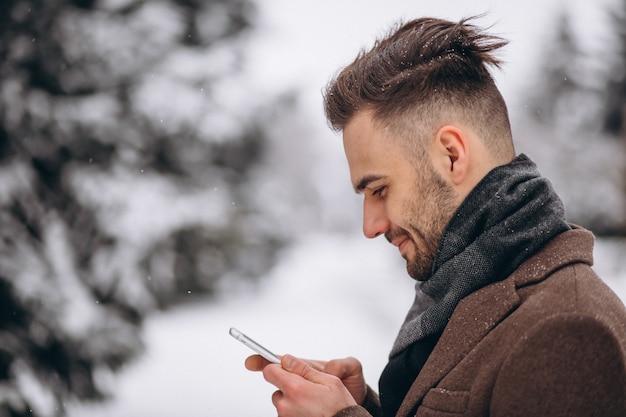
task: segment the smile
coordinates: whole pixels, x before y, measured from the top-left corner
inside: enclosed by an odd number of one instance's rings
[[[404,248],[409,240],[408,236],[403,236],[399,238],[392,241],[392,244],[397,247],[402,254]]]

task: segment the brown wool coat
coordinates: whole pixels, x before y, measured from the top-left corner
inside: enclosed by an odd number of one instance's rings
[[[396,417],[455,417],[478,416],[505,417],[581,416],[626,417],[626,310],[620,299],[591,271],[593,236],[587,230],[575,229],[561,234],[548,243],[541,251],[526,261],[509,278],[483,288],[468,296],[458,305],[433,352],[405,398]],[[334,417],[354,417],[379,416],[381,412],[372,393],[365,406],[355,406],[343,410]]]

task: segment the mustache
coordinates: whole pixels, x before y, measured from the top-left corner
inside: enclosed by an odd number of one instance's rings
[[[387,231],[384,235],[386,239],[389,243],[392,243],[392,241],[400,237],[406,237],[412,240],[412,239],[409,233],[402,229],[397,229],[399,230],[391,230]]]

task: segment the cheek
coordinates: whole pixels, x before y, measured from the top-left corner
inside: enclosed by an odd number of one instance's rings
[[[405,229],[410,225],[413,214],[415,209],[409,201],[396,199],[398,200],[387,200],[387,211],[390,222],[400,228]]]
[[[422,204],[418,204],[415,199],[407,199],[397,206],[399,207],[398,213],[398,217],[402,219],[402,223],[404,228],[422,228],[418,226],[422,224],[424,217],[424,207]]]

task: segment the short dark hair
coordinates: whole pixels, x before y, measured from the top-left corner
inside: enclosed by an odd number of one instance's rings
[[[506,105],[489,71],[488,66],[500,67],[501,61],[494,55],[494,51],[509,43],[502,38],[484,33],[480,28],[469,23],[472,18],[463,19],[457,23],[435,18],[420,18],[400,25],[386,37],[377,41],[371,50],[362,52],[330,82],[324,94],[324,106],[327,119],[334,130],[342,130],[355,114],[361,110],[370,110],[377,121],[386,124],[400,133],[409,136],[432,134],[440,124],[460,119],[478,132],[488,148],[494,155],[509,159],[514,155],[509,118]],[[415,132],[415,124],[411,121],[419,121],[421,132]]]

